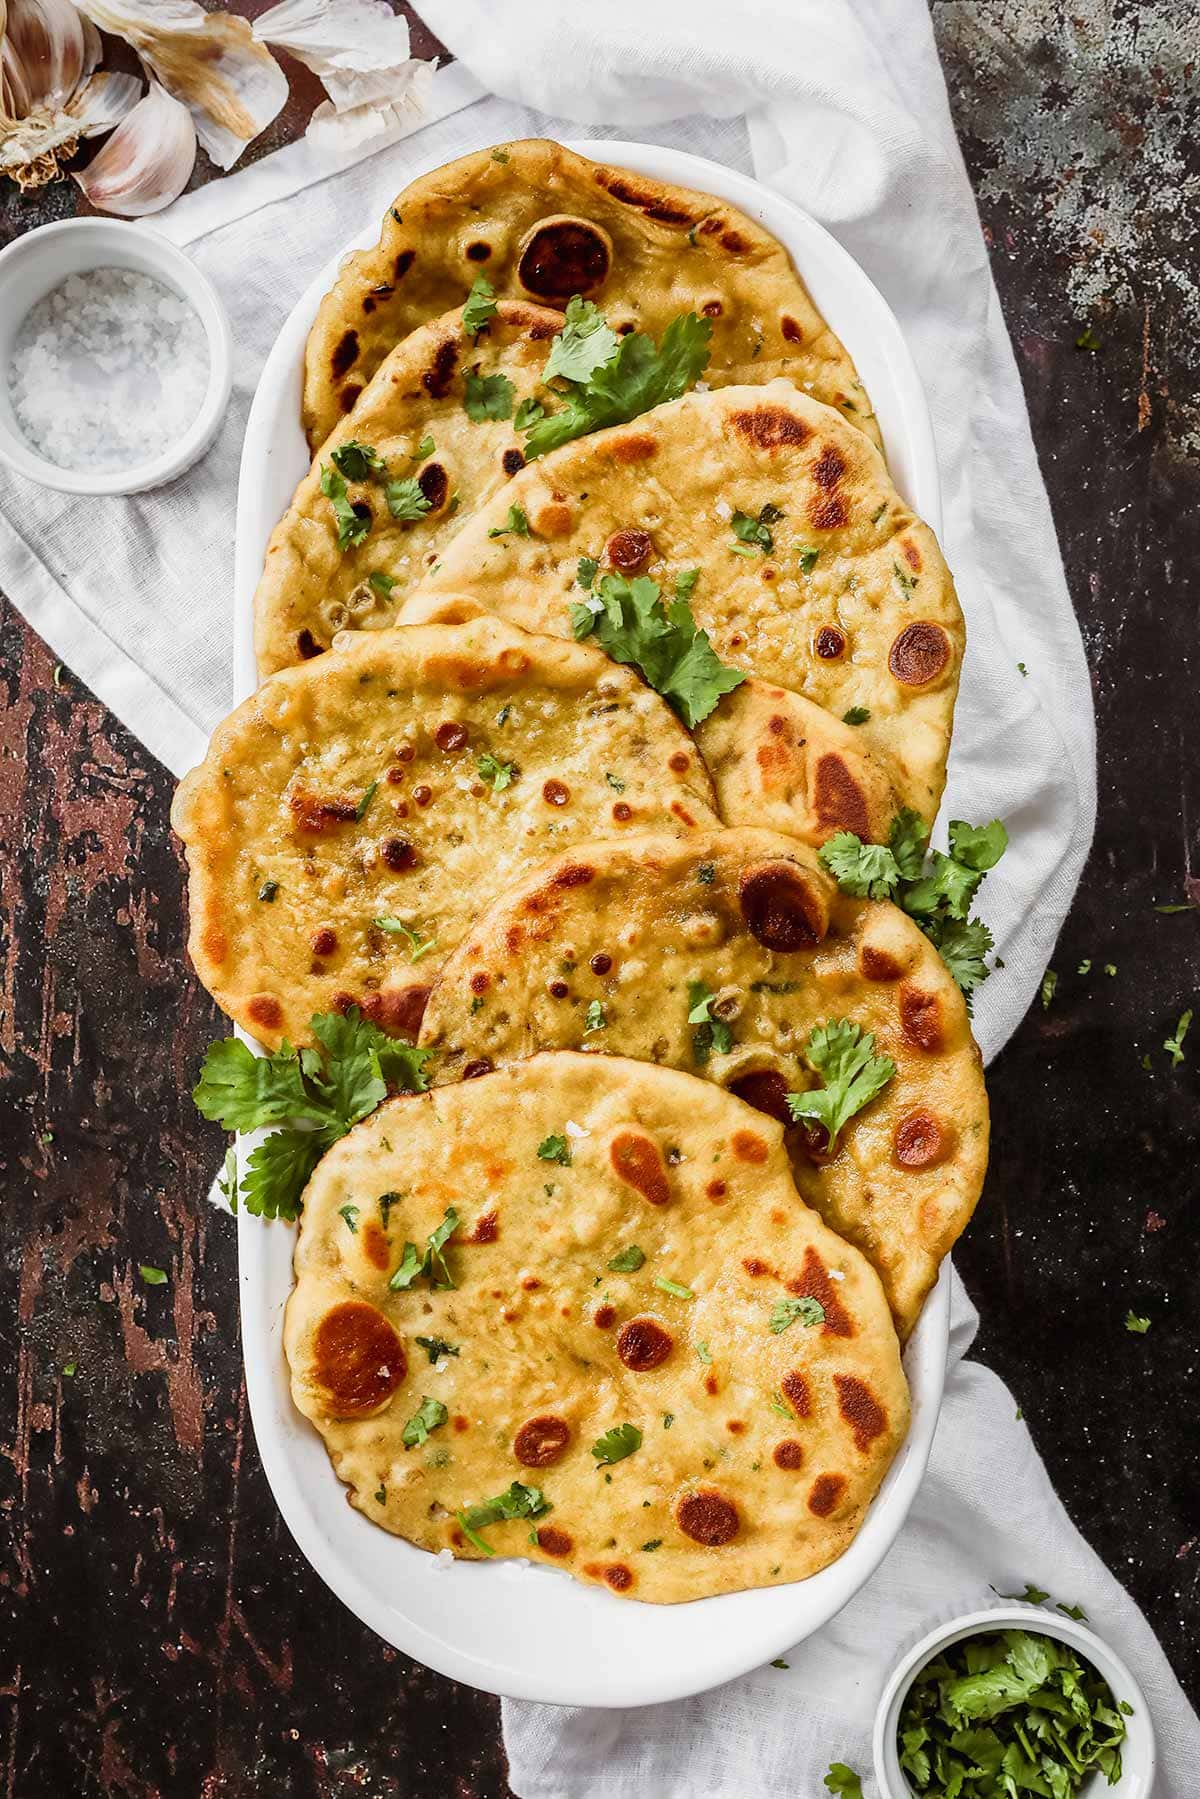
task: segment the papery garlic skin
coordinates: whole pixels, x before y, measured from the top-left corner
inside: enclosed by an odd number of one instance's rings
[[[161,210],[184,190],[194,165],[196,153],[196,129],[189,109],[154,81],[143,99],[135,106],[86,169],[72,173],[85,197],[99,210],[125,217],[141,217]]]
[[[193,0],[77,0],[80,8],[97,26],[128,41],[163,87],[190,110],[199,142],[222,170],[232,167],[247,146],[281,110],[288,96],[287,78],[266,47],[254,41],[247,21],[223,12],[207,13]]]
[[[437,64],[432,61],[414,60],[402,66],[403,88],[399,98],[384,102],[373,102],[339,112],[330,101],[322,103],[313,113],[306,134],[319,148],[347,154],[369,141],[386,134],[402,137],[420,126],[428,106],[429,91]]]
[[[135,106],[142,92],[142,82],[132,74],[92,73],[102,52],[98,31],[66,0],[0,0],[0,174],[12,177],[23,190],[36,188],[61,177],[63,163],[75,153],[80,139],[111,129]]]
[[[409,21],[393,12],[385,0],[282,0],[252,23],[255,40],[286,50],[319,77],[337,113],[368,105],[400,103],[412,81],[412,71],[427,65],[411,60]]]

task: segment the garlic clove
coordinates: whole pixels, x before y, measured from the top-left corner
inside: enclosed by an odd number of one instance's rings
[[[409,21],[393,12],[385,0],[283,0],[253,21],[253,35],[258,41],[282,48],[319,76],[337,113],[369,105],[401,103],[412,83],[415,70],[431,66],[410,59]]]
[[[70,0],[10,0],[2,23],[4,40],[0,60],[3,65],[6,109],[12,117],[25,117],[41,106],[51,113],[65,105],[83,79],[93,72],[100,58],[100,40],[93,26],[82,17]]]
[[[153,81],[145,97],[131,110],[85,170],[72,173],[85,197],[98,209],[125,217],[139,217],[161,210],[184,190],[196,159],[196,129],[189,109]]]
[[[189,109],[201,144],[219,168],[231,168],[246,147],[280,111],[288,96],[287,78],[266,47],[254,41],[247,21],[223,12],[206,13],[194,0],[79,0],[79,9],[101,29],[119,36],[132,45],[161,86]]]
[[[72,119],[79,136],[91,137],[111,129],[122,121],[138,103],[143,94],[143,84],[138,75],[101,71],[92,75],[74,95],[65,109],[65,115]]]

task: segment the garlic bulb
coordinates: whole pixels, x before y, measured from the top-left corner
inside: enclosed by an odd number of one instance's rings
[[[66,0],[0,0],[0,175],[10,175],[22,189],[36,188],[61,176],[61,164],[74,154],[81,139],[113,128],[136,103],[143,89],[139,78],[128,74],[93,73],[102,53],[98,31]]]
[[[288,85],[284,73],[264,46],[254,41],[247,21],[224,12],[207,13],[193,0],[78,0],[79,10],[103,30],[121,37],[135,49],[150,73],[191,112],[199,142],[221,169],[231,168],[249,144],[280,111],[287,99]]]
[[[189,110],[154,81],[143,99],[136,105],[85,169],[72,174],[87,199],[98,209],[125,217],[137,217],[156,212],[178,197],[188,182],[196,157],[196,130]]]

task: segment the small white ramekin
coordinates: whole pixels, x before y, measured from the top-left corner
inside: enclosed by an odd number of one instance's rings
[[[210,446],[226,411],[232,384],[232,341],[227,315],[212,284],[181,250],[146,226],[122,220],[86,218],[46,225],[21,236],[0,253],[0,457],[11,469],[49,488],[85,495],[136,494],[164,484],[191,466]],[[209,355],[209,382],[197,416],[186,432],[157,457],[118,469],[99,471],[71,470],[41,457],[21,432],[16,420],[8,390],[8,372],[14,342],[29,311],[44,295],[69,276],[112,267],[140,272],[159,280],[194,308],[205,330]]]
[[[1068,1645],[1094,1666],[1109,1685],[1115,1700],[1125,1700],[1134,1710],[1126,1719],[1127,1733],[1122,1749],[1122,1777],[1113,1787],[1100,1775],[1095,1776],[1082,1788],[1081,1799],[1151,1799],[1156,1759],[1153,1726],[1143,1693],[1124,1662],[1101,1638],[1083,1624],[1023,1602],[1015,1602],[962,1615],[934,1628],[915,1643],[887,1680],[876,1715],[873,1744],[874,1768],[881,1799],[912,1799],[912,1792],[900,1767],[896,1732],[902,1708],[912,1682],[924,1666],[951,1645],[976,1634],[1018,1629],[1049,1636]]]

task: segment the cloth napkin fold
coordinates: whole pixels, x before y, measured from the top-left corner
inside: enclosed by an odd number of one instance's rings
[[[630,136],[694,151],[778,186],[828,226],[857,258],[898,313],[933,409],[946,511],[944,545],[967,613],[969,638],[944,817],[1006,818],[1014,846],[986,886],[984,908],[1005,963],[980,993],[976,1026],[988,1057],[1004,1043],[1029,1004],[1078,880],[1092,832],[1096,784],[1089,684],[1023,404],[922,0],[657,0],[612,0],[602,9],[547,7],[544,0],[421,0],[419,10],[461,61],[436,75],[428,119],[405,136],[341,161],[304,142],[182,199],[153,222],[207,270],[229,309],[235,340],[234,402],[205,461],[167,488],[132,499],[74,500],[0,471],[0,585],[68,665],[178,774],[201,756],[209,732],[231,703],[232,548],[238,459],[250,397],[284,315],[334,248],[374,220],[413,176],[480,145],[523,136]],[[779,1670],[769,1668],[697,1701],[633,1713],[593,1713],[505,1704],[513,1787],[526,1798],[746,1799],[769,1791],[825,1799],[820,1776],[835,1757],[861,1766],[874,1696],[910,1625],[1031,1579],[1086,1607],[1144,1681],[1166,1754],[1160,1799],[1191,1799],[1200,1762],[1200,1731],[1141,1616],[1068,1525],[1005,1389],[962,1357],[974,1327],[963,1294],[956,1294],[954,1362],[929,1479],[891,1557],[853,1604]],[[1007,1500],[997,1516],[997,1468]]]

